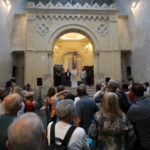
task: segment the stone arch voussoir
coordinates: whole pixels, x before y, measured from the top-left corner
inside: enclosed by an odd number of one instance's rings
[[[55,43],[58,38],[62,35],[70,32],[77,32],[82,34],[86,36],[91,42],[93,46],[93,50],[97,50],[98,48],[98,44],[99,44],[97,39],[94,33],[88,28],[82,25],[76,24],[70,24],[68,25],[64,25],[58,28],[51,34],[50,43],[50,50],[53,50],[54,48]]]

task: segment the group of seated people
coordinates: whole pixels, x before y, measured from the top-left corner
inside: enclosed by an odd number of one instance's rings
[[[18,92],[12,92],[16,86],[12,87],[9,92],[1,87],[0,92],[0,98],[2,102],[2,106],[4,109],[0,116],[0,150],[50,150],[57,149],[80,150],[150,150],[150,100],[149,85],[138,83],[122,83],[116,80],[111,80],[106,84],[97,84],[97,91],[93,97],[94,98],[89,97],[85,86],[81,86],[77,88],[77,93],[76,97],[62,86],[59,86],[56,91],[54,87],[49,88],[48,93],[43,103],[47,118],[47,128],[45,129],[40,117],[33,111],[37,104],[38,103],[34,101],[32,89],[28,90],[24,90],[24,94]],[[21,108],[23,112],[20,112]],[[23,102],[24,104],[24,110],[23,107]]]

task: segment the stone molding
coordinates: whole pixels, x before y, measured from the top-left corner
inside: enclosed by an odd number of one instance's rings
[[[31,53],[44,53],[53,54],[53,50],[26,50],[23,52],[28,53],[28,52]]]
[[[94,14],[96,15],[82,14],[64,14],[66,13],[62,14],[46,13],[41,13],[31,12],[29,13],[28,14],[28,20],[37,20],[35,19],[44,20],[80,20],[87,21],[85,20],[92,21],[97,21],[108,20],[112,22],[116,22],[118,21],[116,15],[112,16],[113,15],[98,15]]]
[[[97,53],[120,53],[122,51],[120,50],[116,50],[118,49],[114,50],[97,50]]]
[[[27,7],[27,8],[32,9],[32,8],[41,9],[66,9],[64,10],[68,9],[73,10],[71,9],[82,10],[117,10],[117,8],[115,4],[111,4],[109,7],[107,4],[104,4],[100,6],[96,3],[95,4],[91,6],[90,4],[86,3],[82,6],[81,4],[77,3],[73,5],[69,2],[68,3],[64,5],[60,3],[58,3],[55,5],[50,2],[46,4],[46,5],[41,2],[40,2],[37,4],[36,4],[33,2],[28,2]]]

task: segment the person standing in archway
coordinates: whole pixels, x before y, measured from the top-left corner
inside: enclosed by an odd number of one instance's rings
[[[72,83],[72,87],[77,87],[77,71],[75,67],[74,66],[71,72]]]
[[[65,74],[66,74],[66,86],[70,87],[71,86],[70,77],[71,79],[71,74],[68,68]]]
[[[80,73],[81,83],[83,85],[85,85],[85,83],[87,75],[84,67],[83,67]]]
[[[65,86],[66,84],[66,76],[64,68],[62,68],[61,75],[61,85]]]
[[[56,86],[62,85],[61,84],[61,68],[57,68],[56,73]]]

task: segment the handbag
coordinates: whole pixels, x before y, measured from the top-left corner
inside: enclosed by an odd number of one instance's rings
[[[97,139],[98,133],[97,124],[95,119],[93,118],[91,121],[91,123],[88,130],[88,136],[92,138],[93,139]]]
[[[125,150],[132,150],[133,149],[133,145],[136,137],[135,136],[134,132],[133,127],[127,118],[126,119],[126,126],[127,126],[126,130],[124,130],[125,145]]]

